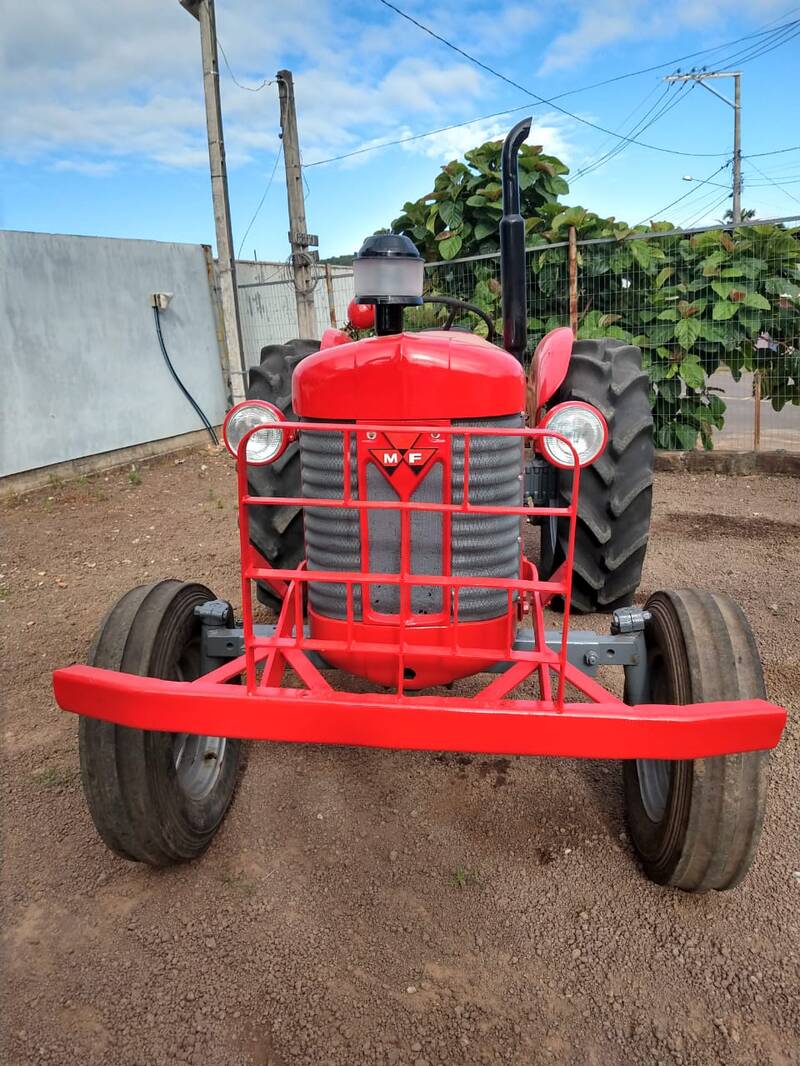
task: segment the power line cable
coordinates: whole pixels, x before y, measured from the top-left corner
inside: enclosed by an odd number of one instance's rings
[[[748,51],[743,59],[738,60],[740,65],[754,60],[770,53],[794,39],[800,34],[800,28],[796,22],[783,29],[771,42],[763,42],[759,45]]]
[[[786,43],[796,34],[799,24],[797,20],[769,31],[768,37],[744,48],[716,59],[713,64],[719,67],[737,64],[742,65],[772,51]]]
[[[656,83],[647,95],[625,117],[619,124],[619,129],[624,129],[627,123],[652,95],[661,89],[661,94],[658,99],[627,132],[632,133],[639,130],[640,124],[644,122],[653,111],[658,108],[672,89],[672,83],[662,86]],[[569,176],[572,183],[614,155],[619,147],[619,142],[609,138],[604,141],[600,148],[600,155],[591,160],[577,171],[575,175]]]
[[[784,185],[771,179],[755,164],[751,163],[750,165],[764,178],[766,179],[769,184],[781,190],[795,202],[800,204],[800,200],[787,190],[785,189]]]
[[[281,143],[277,153],[269,179],[258,205],[253,214],[241,240],[237,256],[239,259],[246,239],[264,203],[273,182],[283,150],[283,143]]]
[[[682,83],[681,87],[673,95],[673,99],[659,108],[658,112],[648,121],[644,122],[653,110],[652,108],[630,132],[632,136],[638,136],[657,122],[684,99],[683,92],[687,83]],[[570,178],[571,184],[587,174],[593,172],[612,160],[630,147],[629,143],[618,143],[615,147],[593,163],[579,171],[575,176]],[[696,87],[693,83],[688,90],[687,95]],[[667,92],[671,90],[671,85],[667,87]],[[663,94],[658,103],[664,100]]]
[[[690,222],[684,224],[684,228],[690,228],[696,224],[706,215],[714,211],[728,200],[730,193],[710,205],[706,205]]]
[[[765,181],[748,182],[748,188],[763,188],[776,185],[776,180],[770,179]],[[780,188],[783,185],[789,185],[800,184],[800,177],[795,177],[778,183]]]
[[[555,102],[555,98],[547,99],[515,81],[453,43],[388,0],[377,0],[381,4],[391,10],[471,63],[512,87],[518,89],[542,104],[554,107],[555,110],[577,122],[623,141],[666,154],[688,157],[718,157],[727,153],[723,152],[700,153],[684,151],[651,144],[617,133],[572,112]]]
[[[769,151],[756,153],[751,153],[742,156],[742,159],[748,159],[759,158],[796,151],[800,151],[800,145]]]
[[[705,185],[721,171],[731,164],[731,160],[730,159],[706,178],[699,182],[685,193],[673,201],[661,208],[657,211],[649,214],[640,222],[636,224],[637,226],[645,224],[646,222],[657,218],[665,212],[684,200],[697,193],[701,187]]]
[[[366,146],[350,151],[304,164],[304,169],[340,161],[387,148],[402,145],[482,122],[516,113],[530,107],[531,103],[527,102],[503,110],[431,130]],[[691,58],[724,48],[743,40],[749,39],[760,34],[751,34],[727,43],[672,59],[655,65],[629,72],[573,89],[567,90],[552,97],[552,101],[561,99],[620,81],[667,68]],[[764,155],[777,154],[783,151],[800,150],[799,146],[759,154]]]
[[[238,81],[231,67],[221,41],[217,37],[217,43],[219,50],[222,55],[225,65],[232,80],[238,87],[246,91],[253,92],[258,92],[269,85],[274,84],[272,80],[264,79],[261,84],[255,87],[245,85]]]

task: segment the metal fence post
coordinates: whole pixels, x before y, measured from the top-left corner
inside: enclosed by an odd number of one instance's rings
[[[761,427],[761,373],[759,369],[755,369],[753,376],[754,416],[753,433],[753,447],[754,451],[758,451],[760,447]]]
[[[574,226],[570,226],[568,232],[568,268],[569,290],[569,308],[570,326],[574,334],[577,335],[578,327],[578,298],[577,275],[577,251],[576,230]]]
[[[325,264],[324,268],[328,302],[330,322],[333,328],[337,328],[337,323],[335,305],[335,301],[333,285],[332,273],[330,264]]]

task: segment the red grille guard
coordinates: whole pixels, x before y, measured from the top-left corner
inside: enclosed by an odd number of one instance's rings
[[[569,611],[579,479],[576,469],[571,505],[565,508],[471,506],[469,499],[469,441],[474,436],[516,436],[531,444],[547,434],[570,443],[550,430],[403,426],[405,431],[464,437],[464,473],[462,503],[358,500],[352,493],[350,466],[351,440],[367,433],[393,430],[385,425],[342,423],[287,423],[286,430],[342,433],[344,488],[342,499],[265,498],[249,496],[245,463],[238,463],[239,523],[242,564],[243,653],[192,682],[161,680],[76,665],[54,672],[54,697],[62,709],[135,728],[256,739],[392,748],[621,759],[640,758],[685,759],[774,748],[786,723],[785,709],[759,699],[674,706],[657,704],[627,705],[569,660]],[[456,513],[556,516],[570,520],[567,561],[549,582],[540,580],[533,564],[524,559],[520,578],[511,579],[410,572],[410,511],[440,511],[449,538],[449,515]],[[248,542],[247,506],[344,507],[361,510],[388,508],[401,512],[400,572],[393,574],[270,569]],[[404,682],[404,660],[446,656],[504,664],[475,695],[407,695]],[[501,646],[476,648],[459,643],[458,590],[467,586],[504,589],[508,596],[508,623]],[[335,690],[316,664],[327,652],[397,656],[397,685],[394,693]],[[396,639],[389,643],[371,643],[357,637],[352,588],[374,584],[398,584],[401,608]],[[313,639],[303,627],[303,584],[311,580],[347,586],[346,636],[340,641]],[[412,585],[443,587],[447,613],[446,643],[426,647],[409,611]],[[275,631],[265,637],[254,628],[251,581],[265,580],[287,591]],[[543,608],[555,594],[563,597],[565,605],[558,648],[546,643]],[[513,689],[536,678],[539,699],[511,698]],[[522,649],[516,641],[518,621],[530,617],[533,636]],[[578,690],[583,702],[566,701],[567,684]],[[298,676],[301,687],[285,686],[287,668]],[[450,469],[446,455],[444,483],[449,485]],[[243,675],[243,684],[230,684]]]

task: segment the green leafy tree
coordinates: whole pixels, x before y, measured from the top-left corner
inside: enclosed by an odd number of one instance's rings
[[[566,206],[556,201],[568,191],[565,164],[524,145],[520,155],[521,204],[530,250],[528,257],[529,332],[531,348],[546,331],[569,321],[568,259],[563,245],[572,226],[580,243],[603,237],[602,243],[577,244],[579,338],[614,337],[640,346],[651,383],[657,446],[691,450],[699,440],[710,449],[713,429],[724,426],[725,403],[708,382],[709,375],[726,366],[738,381],[743,371],[759,371],[762,395],[778,411],[786,403],[800,404],[800,230],[769,224],[688,235],[671,233],[673,224],[663,221],[633,228],[613,218],[604,218],[580,206]],[[442,168],[432,193],[404,206],[404,214],[393,222],[392,229],[409,235],[428,262],[492,253],[499,248],[498,225],[502,212],[499,169],[501,142],[489,142]],[[434,291],[452,292],[456,280],[459,293],[488,312],[500,327],[500,289],[496,260],[479,260],[450,267],[445,263],[430,276]]]
[[[490,253],[499,249],[498,226],[502,213],[502,193],[500,167],[502,141],[492,141],[466,153],[465,162],[453,161],[444,166],[435,181],[432,192],[404,206],[404,213],[392,223],[392,232],[408,234],[428,262],[440,259],[449,260],[461,255]],[[541,146],[522,145],[519,155],[519,175],[522,213],[534,228],[540,207],[556,201],[557,197],[569,191],[563,176],[569,169],[555,157],[544,155]]]

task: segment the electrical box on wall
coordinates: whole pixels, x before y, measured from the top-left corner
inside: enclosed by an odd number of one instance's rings
[[[165,292],[157,292],[150,295],[150,306],[157,308],[160,310],[166,310],[174,294]]]

